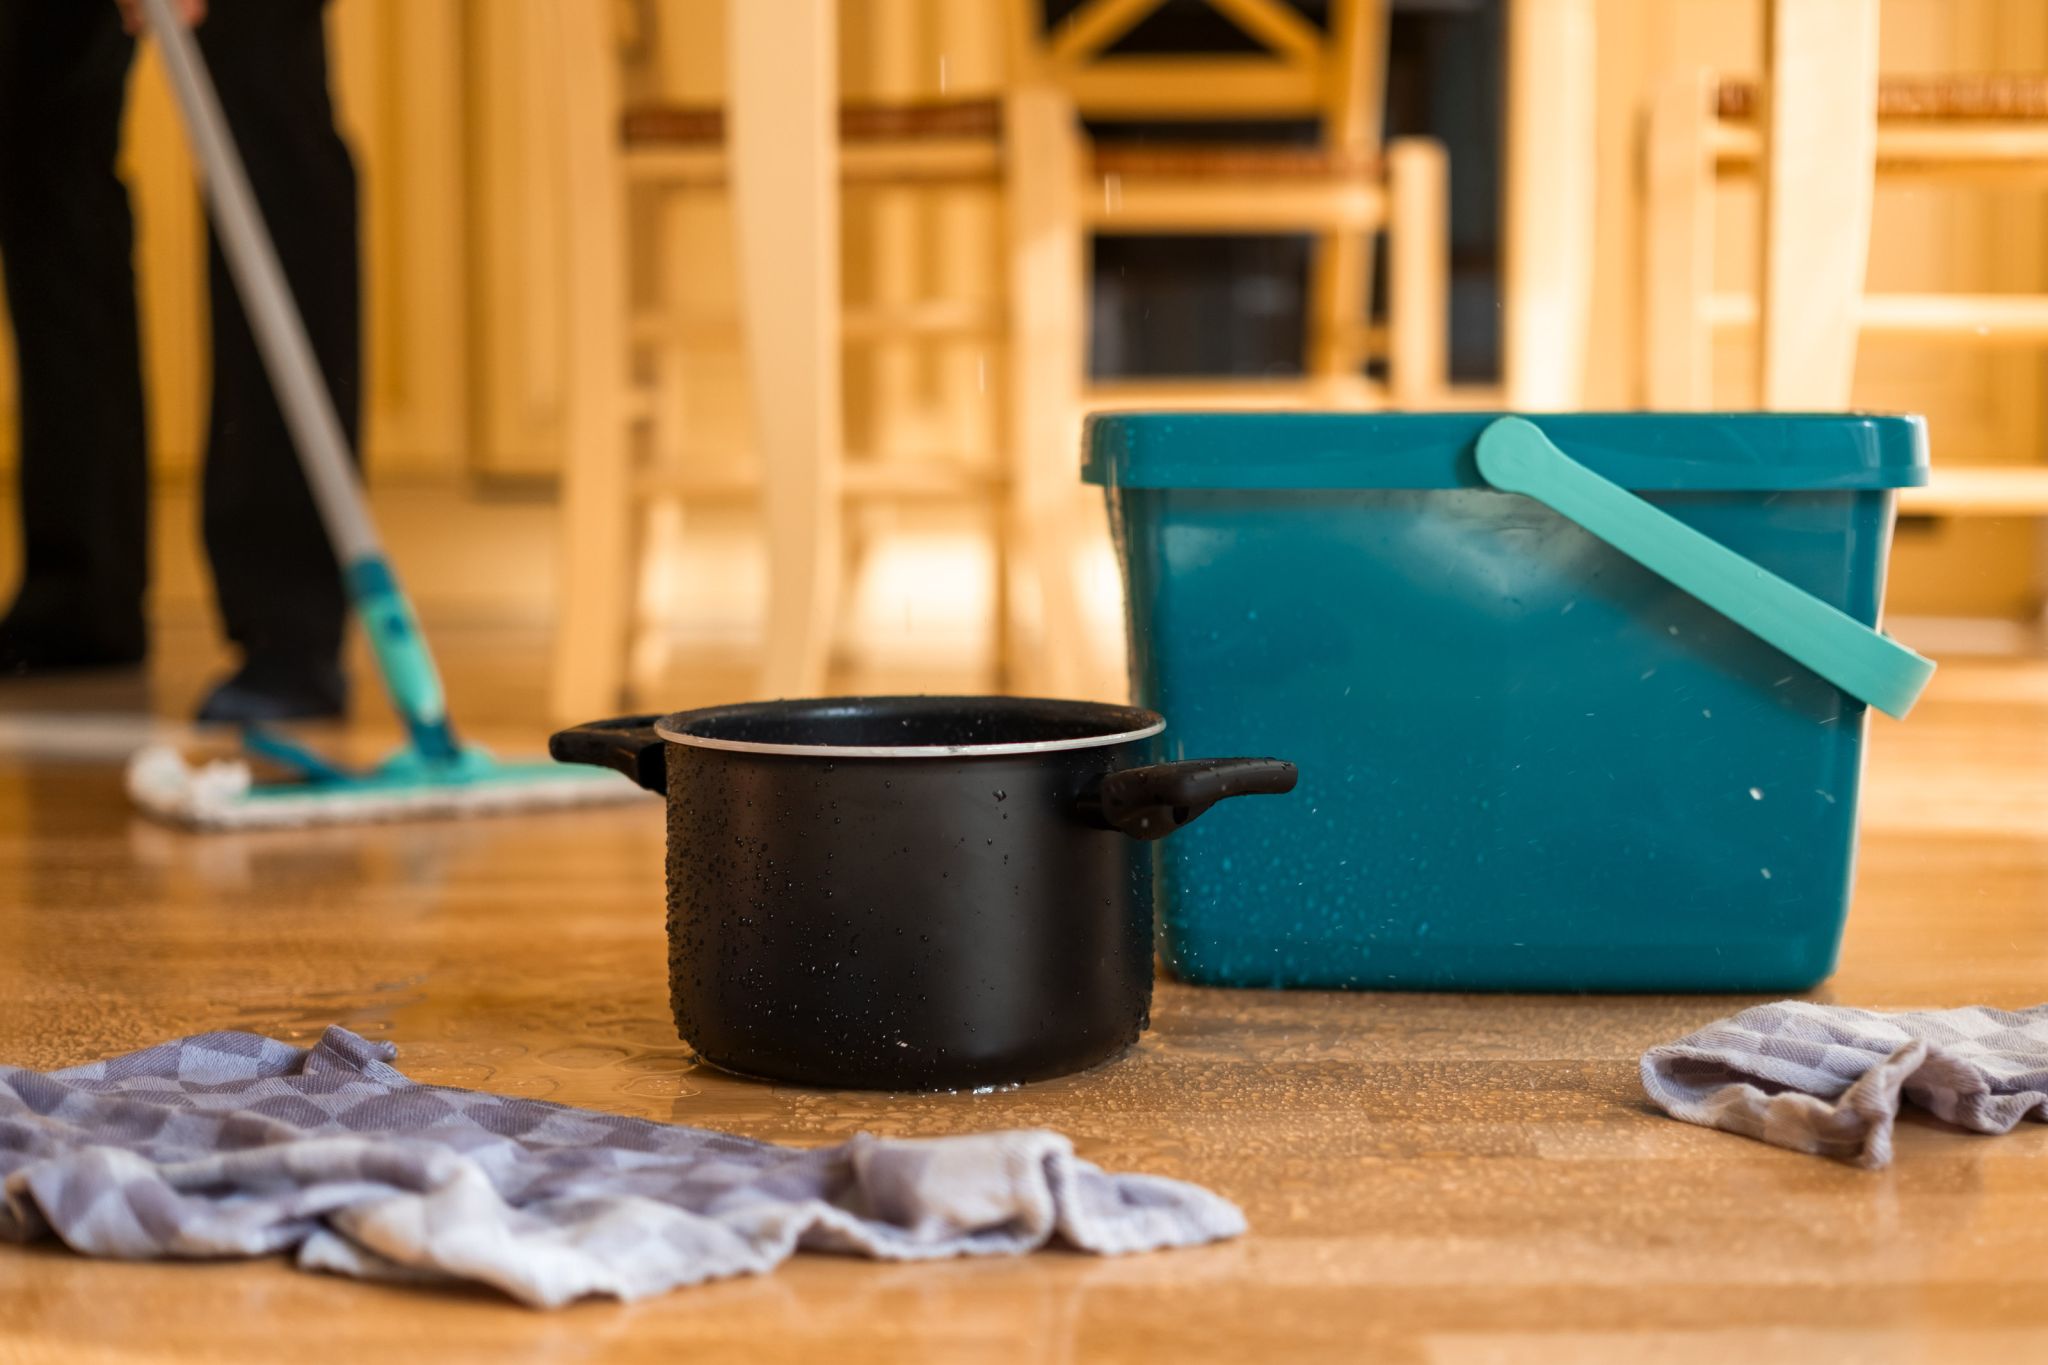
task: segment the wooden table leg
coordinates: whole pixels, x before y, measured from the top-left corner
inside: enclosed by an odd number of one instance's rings
[[[770,602],[760,688],[768,696],[815,695],[825,688],[840,579],[842,422],[835,0],[780,0],[773,4],[738,4],[728,7],[730,81],[728,146],[743,325],[756,439],[763,465],[765,515],[770,562]]]
[[[1004,103],[1009,159],[1004,198],[1007,244],[1010,388],[1007,430],[1012,473],[1005,543],[1018,547],[1023,566],[999,568],[1029,581],[1023,597],[1030,623],[1003,622],[1012,635],[1006,686],[1045,695],[1071,696],[1084,689],[1087,633],[1077,576],[1075,522],[1100,504],[1093,489],[1081,490],[1077,475],[1085,360],[1085,257],[1078,201],[1082,162],[1074,110],[1065,96],[1049,86],[1034,85],[1012,89]]]
[[[1765,409],[1838,409],[1848,405],[1868,247],[1875,168],[1878,0],[1771,0],[1767,6],[1760,208],[1761,282],[1757,361],[1759,403]]]
[[[1647,123],[1643,215],[1643,273],[1642,280],[1645,399],[1651,410],[1703,411],[1713,407],[1712,338],[1709,310],[1713,290],[1715,169],[1711,139],[1716,78],[1702,68],[1665,83],[1654,96]]]
[[[563,454],[562,571],[550,706],[555,719],[567,722],[613,713],[625,705],[627,649],[635,612],[633,461],[627,422],[626,255],[623,176],[617,136],[616,44],[609,7],[560,0],[547,7],[522,7],[516,14],[534,27],[534,41],[554,44],[563,62],[562,106],[554,111],[566,204],[563,247],[569,270]]]
[[[1507,405],[1518,410],[1565,410],[1580,405],[1592,282],[1596,147],[1595,100],[1595,24],[1592,0],[1511,0],[1508,11],[1504,245],[1504,364]]]

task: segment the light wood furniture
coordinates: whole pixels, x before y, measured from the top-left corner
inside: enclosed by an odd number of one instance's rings
[[[1211,387],[1205,382],[1098,385],[1089,397],[1096,404],[1242,402],[1246,391],[1325,404],[1426,406],[1441,402],[1445,385],[1448,260],[1448,180],[1442,148],[1427,139],[1399,139],[1382,149],[1381,128],[1388,15],[1382,0],[1332,0],[1326,31],[1283,0],[1203,0],[1261,48],[1255,53],[1208,55],[1122,55],[1113,46],[1160,8],[1161,0],[1089,0],[1046,32],[1040,0],[1009,0],[1018,82],[1060,90],[1083,117],[1147,120],[1317,119],[1323,134],[1317,145],[1093,142],[1088,148],[1079,227],[1090,234],[1314,232],[1317,240],[1307,312],[1306,383]],[[1381,232],[1388,237],[1389,308],[1384,332],[1368,325],[1369,244]],[[1385,387],[1367,384],[1361,370],[1370,355],[1388,361]]]
[[[1701,70],[1672,81],[1655,97],[1647,122],[1644,201],[1646,390],[1651,407],[1695,410],[1713,405],[1712,348],[1716,332],[1747,331],[1756,339],[1756,396],[1763,407],[1833,409],[1847,406],[1859,335],[1909,337],[1931,345],[2010,346],[2048,343],[2048,295],[1869,293],[1864,286],[1874,188],[1880,176],[1937,184],[2040,183],[2048,172],[2048,75],[1879,76],[1877,68],[1877,0],[1772,0],[1766,7],[1766,74],[1761,82],[1726,80]],[[1902,508],[1947,514],[2048,513],[2048,466],[1945,468],[1937,465],[1931,487],[1904,491]],[[1713,284],[1715,183],[1743,174],[1759,179],[1760,289],[1753,295],[1718,292]]]
[[[624,707],[624,660],[638,602],[635,575],[640,524],[633,490],[635,432],[628,427],[632,404],[625,341],[629,307],[625,253],[626,210],[621,158],[613,125],[618,78],[609,6],[555,5],[545,12],[563,71],[560,145],[564,177],[563,256],[574,287],[567,291],[561,544],[551,711],[559,718],[608,715]]]
[[[1000,336],[1010,362],[1002,422],[1007,442],[998,599],[1008,686],[1071,693],[1083,675],[1081,605],[1073,569],[1076,538],[1098,514],[1071,477],[1080,406],[1103,406],[1440,406],[1463,401],[1445,386],[1448,277],[1447,170],[1440,146],[1415,138],[1379,148],[1387,15],[1379,0],[1337,0],[1324,31],[1281,0],[1204,0],[1263,46],[1258,54],[1125,57],[1109,50],[1156,7],[1155,0],[1094,0],[1044,34],[1038,0],[1010,0],[1012,78],[984,123],[971,106],[848,106],[839,143],[847,184],[982,179],[1003,184],[1006,288],[1003,317],[950,301],[904,300],[902,246],[877,254],[884,302],[814,326],[876,346],[877,406],[901,409],[904,341]],[[1318,232],[1303,383],[1201,379],[1083,386],[1086,311],[1082,239],[1103,232],[1296,232]],[[1525,408],[1570,407],[1577,392],[1589,264],[1584,177],[1570,151],[1585,136],[1592,21],[1584,0],[1518,0],[1512,27],[1515,154],[1532,165],[1509,190],[1509,400]],[[777,526],[769,666],[762,691],[815,691],[822,680],[838,552],[841,504],[957,488],[961,471],[831,457],[835,443],[816,430],[784,448],[814,452],[763,469],[791,508]],[[675,368],[691,335],[731,335],[729,322],[641,316],[630,324],[646,370],[627,399],[597,394],[596,411],[625,400],[651,436],[659,472],[590,477],[602,493],[573,497],[568,560],[593,556],[601,567],[571,577],[632,598],[634,519],[591,513],[628,492],[676,499],[755,487],[729,460],[686,459]],[[724,116],[703,108],[638,110],[628,118],[627,177],[691,187],[724,183]],[[617,703],[633,620],[571,586],[556,703],[566,717]],[[1130,118],[1314,116],[1325,130],[1320,145],[1088,143],[1079,136],[1075,113]],[[1388,323],[1367,325],[1369,242],[1383,230],[1388,243]],[[756,386],[758,440],[802,410],[823,415],[830,406],[814,388],[770,412]],[[596,433],[580,426],[571,467],[604,457]],[[775,277],[746,274],[762,300],[792,297]],[[1388,384],[1369,383],[1361,371],[1368,354],[1386,359]],[[905,4],[898,0],[865,16],[881,31]],[[809,216],[805,252],[819,251],[824,219]],[[905,218],[890,214],[884,230],[904,235]],[[775,393],[788,396],[796,375],[782,373]]]
[[[1518,411],[1570,410],[1582,406],[1594,276],[1596,179],[1598,169],[1595,5],[1592,0],[1506,0],[1506,89],[1503,156],[1502,283],[1503,394],[1505,407]]]
[[[842,433],[840,366],[839,194],[836,0],[800,0],[799,4],[728,6],[730,95],[727,161],[745,312],[743,323],[757,449],[761,459],[770,592],[762,676],[765,692],[803,695],[823,691],[838,602]]]
[[[635,315],[627,230],[628,183],[688,183],[692,169],[729,186],[747,318],[744,328],[769,564],[769,597],[759,691],[772,696],[822,691],[840,581],[841,458],[836,5],[833,0],[804,0],[793,7],[732,6],[728,16],[729,120],[720,118],[701,163],[678,168],[634,154],[632,122],[620,125],[615,16],[609,6],[566,3],[555,7],[572,87],[567,98],[571,345],[561,617],[555,666],[555,711],[560,715],[604,713],[624,705],[627,658],[637,611],[641,506],[665,476],[636,446],[668,452],[671,479],[686,436],[672,398],[684,352],[661,318]]]
[[[1875,1175],[1674,1122],[1648,1110],[1635,1073],[1641,1050],[1751,1002],[1743,998],[1456,996],[1245,992],[1160,986],[1152,1029],[1129,1057],[1087,1075],[984,1096],[827,1093],[737,1081],[691,1063],[669,1024],[664,973],[661,806],[273,835],[189,837],[137,822],[120,798],[117,748],[101,762],[25,756],[18,744],[64,729],[45,722],[0,750],[0,1061],[43,1069],[77,1064],[191,1031],[236,1027],[303,1042],[332,1022],[396,1044],[409,1075],[801,1144],[1039,1124],[1070,1134],[1086,1160],[1207,1183],[1245,1208],[1250,1236],[1207,1249],[1107,1260],[1071,1254],[896,1265],[805,1254],[776,1274],[539,1315],[481,1293],[365,1285],[263,1262],[171,1265],[88,1262],[59,1248],[0,1246],[0,1358],[38,1362],[634,1360],[738,1363],[1071,1362],[1639,1361],[1810,1365],[1841,1360],[2029,1361],[2048,1351],[2048,1125],[1987,1139],[1915,1117],[1900,1126],[1896,1166]],[[1819,996],[1879,1008],[2035,1004],[2048,963],[2048,666],[1947,664],[1910,724],[1874,727],[1859,878],[1841,969]],[[470,624],[441,638],[455,712],[502,750],[533,745],[546,646]],[[201,685],[213,658],[164,653],[156,676]],[[25,715],[22,685],[5,683],[5,710]],[[72,684],[48,696],[67,712],[83,704]]]
[[[580,83],[573,93],[572,270],[583,272],[572,292],[572,457],[566,467],[563,626],[558,637],[553,709],[566,717],[620,706],[636,622],[639,511],[647,501],[760,495],[766,514],[770,602],[759,693],[790,696],[823,691],[842,590],[845,503],[950,499],[986,508],[999,552],[995,600],[1002,680],[1013,690],[1072,692],[1070,649],[1081,633],[1065,515],[1078,427],[1080,255],[1064,226],[1073,219],[1075,171],[1063,109],[1041,91],[1021,88],[1003,99],[840,106],[835,97],[834,3],[816,0],[799,15],[769,7],[729,6],[730,97],[722,107],[620,102],[608,16],[571,4],[559,9]],[[999,191],[1008,276],[1000,309],[920,298],[848,309],[839,294],[838,193],[845,183],[904,191],[976,185]],[[845,452],[841,413],[842,345],[970,343],[1003,356],[1001,453],[909,461],[890,451]],[[629,282],[624,186],[664,195],[729,189],[740,268],[741,318],[679,316],[626,301],[654,296]],[[677,394],[693,349],[728,342],[737,331],[746,346],[758,474],[734,453],[695,446]]]

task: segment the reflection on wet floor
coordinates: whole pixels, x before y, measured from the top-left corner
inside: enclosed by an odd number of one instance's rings
[[[482,1088],[808,1145],[867,1131],[907,1135],[1042,1126],[1068,1133],[1090,1161],[1198,1180],[1243,1204],[1255,1231],[1246,1242],[1167,1257],[879,1267],[816,1257],[767,1279],[709,1286],[630,1308],[594,1308],[539,1322],[484,1297],[346,1286],[261,1265],[211,1269],[105,1266],[46,1252],[0,1252],[0,1337],[22,1324],[65,1339],[183,1342],[203,1355],[270,1313],[348,1323],[357,1348],[540,1349],[646,1339],[672,1354],[809,1359],[822,1335],[865,1344],[834,1359],[940,1360],[928,1323],[954,1322],[947,1344],[1030,1341],[1055,1361],[1093,1345],[1188,1359],[1279,1341],[1347,1360],[1366,1342],[1582,1325],[1589,1296],[1638,1323],[1683,1317],[1672,1283],[1736,1283],[1742,1293],[1713,1296],[1717,1333],[1830,1320],[1825,1304],[1898,1305],[1900,1285],[1937,1284],[1959,1312],[1995,1314],[2040,1302],[2045,1196],[2032,1172],[2048,1152],[2048,1128],[1987,1142],[1925,1123],[1901,1128],[1897,1171],[1879,1179],[1648,1115],[1634,1071],[1639,1053],[1743,1002],[1723,998],[1333,994],[1159,988],[1152,1030],[1127,1057],[1075,1077],[988,1094],[900,1095],[809,1090],[736,1079],[698,1062],[676,1035],[666,999],[662,803],[476,820],[211,836],[161,829],[130,813],[114,758],[0,750],[0,1060],[47,1069],[206,1029],[241,1028],[303,1042],[331,1023],[399,1046],[398,1066],[426,1082]],[[1949,664],[1911,723],[1874,725],[1860,875],[1841,969],[1820,996],[1876,1007],[2034,1003],[2048,962],[2048,664]],[[370,721],[336,736],[373,752],[390,739]]]

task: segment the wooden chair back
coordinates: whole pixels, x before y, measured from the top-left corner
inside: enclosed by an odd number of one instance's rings
[[[1374,148],[1380,143],[1387,40],[1387,0],[1331,0],[1327,28],[1318,26],[1287,0],[1087,0],[1047,30],[1042,0],[1007,0],[1013,68],[1019,79],[1053,85],[1066,93],[1083,116],[1111,119],[1194,120],[1316,117],[1322,122],[1328,146],[1348,152]],[[1109,50],[1137,26],[1166,5],[1198,5],[1213,10],[1261,47],[1254,53],[1120,54]]]

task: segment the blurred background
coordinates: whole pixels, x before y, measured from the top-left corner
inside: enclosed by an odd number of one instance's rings
[[[1137,404],[1570,408],[1856,406],[1927,413],[1940,480],[1906,501],[1891,580],[1893,630],[1930,652],[2030,653],[2041,647],[2048,472],[2042,466],[2048,256],[2040,173],[2048,164],[2048,8],[2032,0],[1881,0],[1877,175],[1868,213],[1820,223],[1764,207],[1758,166],[1828,160],[1831,147],[1773,143],[1829,119],[1772,121],[1764,91],[1840,80],[1826,42],[1767,51],[1762,0],[1024,0],[792,0],[772,43],[736,30],[723,0],[333,0],[336,93],[362,170],[367,277],[367,463],[378,512],[467,713],[570,719],[635,704],[655,709],[766,692],[1013,689],[1123,696],[1120,596],[1098,494],[1074,478],[1082,412]],[[192,171],[154,55],[144,51],[127,117],[125,171],[134,191],[157,511],[154,680],[162,708],[179,711],[220,663],[193,509],[205,390],[204,229]],[[1849,383],[1795,374],[1773,394],[1758,344],[1772,309],[1861,307]],[[1776,234],[1788,259],[1842,239],[1867,245],[1866,300],[1802,301],[1762,286],[1759,265]],[[12,366],[0,362],[0,465],[13,466]],[[841,108],[838,138],[821,137],[820,100]]]

